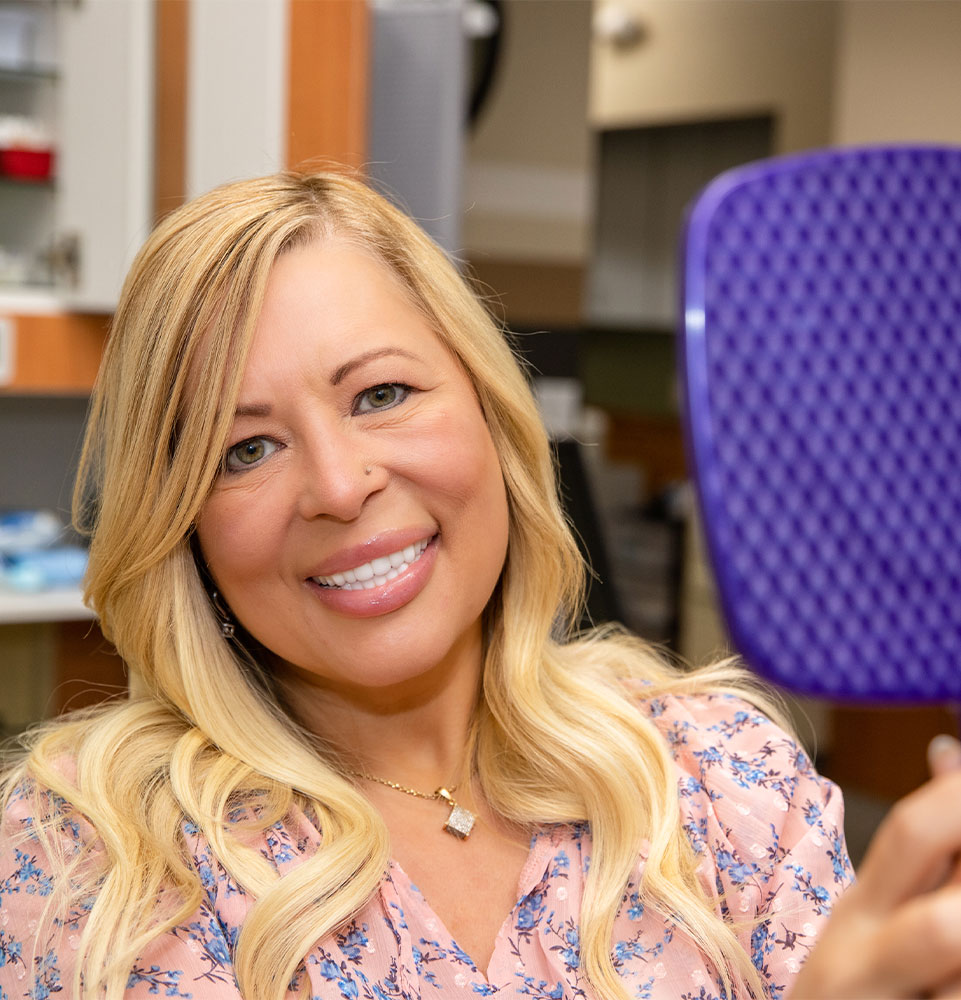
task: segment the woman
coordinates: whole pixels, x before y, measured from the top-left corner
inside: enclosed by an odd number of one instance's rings
[[[0,997],[189,996],[211,998],[466,996],[651,997],[785,996],[835,898],[849,881],[838,795],[783,732],[743,699],[759,697],[730,666],[682,676],[637,641],[612,630],[571,638],[583,573],[556,499],[550,452],[525,380],[502,336],[446,259],[410,221],[358,182],[337,175],[281,176],[229,185],[195,200],[165,220],[140,252],[125,285],[93,404],[76,497],[77,520],[91,532],[87,597],[131,671],[131,700],[54,723],[32,734],[7,778],[0,858]],[[816,988],[831,996],[836,961],[812,962]]]

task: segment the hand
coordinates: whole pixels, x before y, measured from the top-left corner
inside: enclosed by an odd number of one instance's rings
[[[957,859],[961,848],[961,743],[950,737],[936,737],[928,751],[933,779],[897,803],[878,829],[859,872],[858,882],[840,898],[820,939],[806,961],[790,995],[792,1000],[883,1000],[929,997],[939,1000],[961,1000],[961,870]]]
[[[931,741],[928,752],[928,762],[932,775],[936,777],[961,768],[961,743],[952,737],[940,736]],[[937,1000],[958,1000],[961,996],[961,978],[956,977],[951,983],[944,983],[930,995]],[[961,885],[961,859],[956,855],[953,869],[949,881],[952,885]]]

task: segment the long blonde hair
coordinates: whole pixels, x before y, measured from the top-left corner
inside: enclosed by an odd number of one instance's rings
[[[102,845],[99,862],[62,851],[53,828],[43,835],[62,867],[60,883],[81,897],[96,895],[80,944],[75,995],[121,998],[134,960],[150,940],[185,918],[199,905],[202,889],[186,843],[185,820],[199,829],[226,870],[256,902],[242,927],[234,958],[237,979],[249,1000],[279,1000],[311,945],[356,913],[374,892],[390,856],[386,828],[373,807],[283,710],[264,665],[224,640],[193,555],[193,525],[220,469],[244,364],[271,267],[285,249],[334,235],[371,251],[391,268],[473,381],[499,457],[508,495],[510,524],[507,560],[490,605],[483,690],[472,735],[472,761],[485,795],[496,812],[519,824],[589,821],[594,845],[581,911],[581,965],[599,998],[626,997],[610,956],[612,924],[643,839],[651,841],[643,890],[699,944],[729,988],[742,983],[760,997],[764,987],[731,927],[718,918],[696,880],[694,854],[680,826],[675,781],[664,741],[631,702],[624,680],[643,677],[653,693],[744,687],[734,668],[687,676],[674,671],[646,645],[614,629],[572,636],[584,584],[584,569],[557,499],[551,450],[525,377],[504,336],[451,263],[407,217],[358,181],[336,174],[280,175],[223,186],[185,205],[160,225],[138,255],[125,284],[93,400],[75,498],[75,519],[91,535],[87,598],[132,674],[130,700],[46,726],[28,738],[27,754],[5,779],[6,793],[29,778],[40,811],[52,792],[92,824]],[[253,801],[261,830],[300,807],[312,811],[324,836],[320,850],[281,879],[231,819],[237,804]]]

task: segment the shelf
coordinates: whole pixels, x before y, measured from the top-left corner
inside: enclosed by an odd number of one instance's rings
[[[34,315],[61,314],[64,308],[62,298],[56,294],[55,287],[36,284],[27,286],[0,283],[0,317],[12,314],[32,316]]]
[[[55,179],[53,176],[41,177],[18,176],[5,174],[0,174],[0,185],[6,187],[10,186],[15,187],[18,191],[27,188],[34,188],[40,190],[52,190],[55,186]]]
[[[41,82],[55,82],[59,75],[57,69],[52,67],[35,66],[22,68],[0,67],[0,84],[9,83],[31,85]]]
[[[22,281],[6,280],[0,277],[0,316],[4,315],[5,309],[4,303],[20,293],[29,294],[34,292],[41,293],[46,293],[53,296],[57,289],[56,283],[51,279]],[[60,308],[59,303],[51,297],[52,306],[49,311]]]
[[[93,620],[96,616],[82,602],[82,595],[79,588],[65,588],[33,593],[23,593],[0,588],[0,625],[68,621]]]

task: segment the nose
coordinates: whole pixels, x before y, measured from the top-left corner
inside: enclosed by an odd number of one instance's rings
[[[301,516],[310,520],[323,517],[338,521],[348,522],[358,518],[369,497],[383,488],[386,483],[387,471],[357,436],[328,429],[316,432],[302,449],[300,475],[299,505]]]

